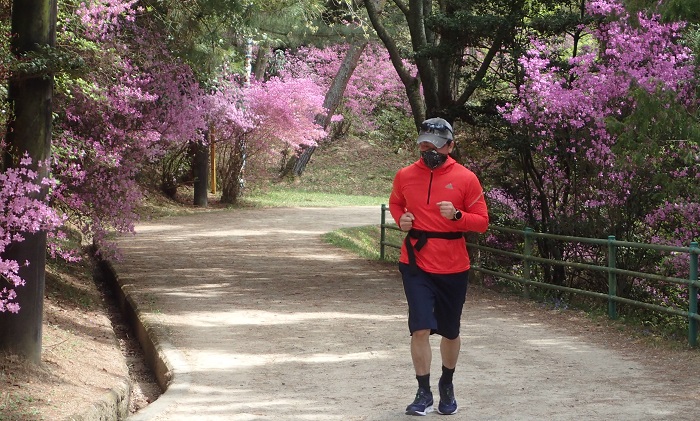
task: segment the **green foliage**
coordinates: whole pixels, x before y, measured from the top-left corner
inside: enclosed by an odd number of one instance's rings
[[[85,69],[85,62],[81,56],[72,51],[53,48],[46,46],[38,46],[36,50],[28,53],[22,57],[9,63],[9,67],[13,77],[20,79],[39,77],[47,77],[64,72],[72,73]]]
[[[656,184],[664,187],[663,195],[677,195],[686,197],[692,192],[696,192],[690,196],[697,197],[700,192],[697,185],[687,178],[671,177],[670,172],[680,168],[698,165],[699,156],[685,154],[679,154],[681,143],[700,146],[700,116],[697,109],[690,111],[685,106],[674,101],[674,92],[658,92],[652,95],[642,89],[635,89],[632,94],[637,107],[623,121],[612,117],[608,121],[608,130],[618,138],[614,148],[615,153],[627,156],[633,166],[650,171]],[[649,157],[664,156],[668,158],[650,167]],[[690,148],[681,148],[686,151]]]
[[[697,0],[666,0],[662,1],[654,0],[625,0],[624,2],[632,11],[645,10],[658,13],[660,12],[665,19],[672,21],[682,20],[690,22],[700,23],[700,8],[698,8]]]
[[[403,150],[411,150],[415,146],[416,132],[416,128],[412,118],[406,116],[405,110],[397,109],[393,107],[384,107],[376,111],[374,118],[378,128],[367,133],[371,139],[381,147],[388,145],[397,153]]]
[[[695,62],[696,66],[700,66],[700,23],[696,24],[691,24],[686,32],[685,40],[688,46],[693,50],[695,57]],[[696,75],[696,80],[697,80],[700,75]],[[700,87],[697,88],[700,89]]]
[[[143,17],[150,20],[150,25],[157,25],[169,41],[174,54],[188,62],[198,75],[201,81],[205,81],[221,67],[233,63],[241,63],[246,40],[245,16],[256,3],[236,0],[199,0],[187,2],[171,0],[151,0],[144,3],[147,12]]]
[[[543,7],[534,14],[529,17],[527,23],[536,31],[545,36],[559,36],[570,31],[578,25],[586,22],[582,20],[580,11],[573,8],[562,5],[558,5],[550,9]]]
[[[327,4],[319,0],[264,0],[243,1],[239,0],[200,0],[184,2],[175,0],[150,0],[145,2],[146,16],[153,24],[158,25],[171,43],[171,47],[175,55],[186,60],[196,72],[202,84],[207,84],[209,79],[223,68],[232,73],[243,74],[246,70],[244,64],[248,42],[252,41],[253,45],[271,47],[318,43],[313,38],[326,29],[325,42],[332,38],[336,42],[349,34],[347,24],[335,29],[328,26],[332,22],[323,19]],[[350,2],[334,1],[337,10],[346,10],[350,16],[356,12],[349,6]]]
[[[10,45],[11,40],[9,36],[11,29],[9,10],[7,18],[0,20],[0,33],[7,35],[1,37],[0,54],[0,76],[4,80],[8,78],[11,73],[14,78],[19,79],[67,74],[73,74],[86,70],[86,64],[81,54],[83,40],[73,32],[58,31],[57,35],[56,46],[52,47],[45,45],[36,46],[36,49],[25,54],[21,57],[17,57],[11,52]],[[59,21],[71,21],[66,18],[66,8],[61,7],[59,14]],[[4,11],[4,6],[0,5],[0,9]]]

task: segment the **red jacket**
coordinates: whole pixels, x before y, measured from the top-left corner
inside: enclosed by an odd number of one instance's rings
[[[463,232],[472,231],[482,233],[486,231],[489,221],[488,212],[481,184],[474,173],[458,163],[449,156],[447,161],[432,172],[420,159],[412,164],[399,170],[394,179],[392,192],[389,201],[389,210],[397,224],[401,216],[407,211],[414,214],[413,229],[436,232]],[[416,252],[416,265],[428,273],[446,274],[466,271],[471,267],[464,238],[456,239],[430,238],[427,243],[421,250]],[[437,202],[450,201],[462,214],[462,218],[456,222],[441,216]],[[401,250],[400,262],[409,264],[405,243]],[[417,239],[411,239],[413,245]]]

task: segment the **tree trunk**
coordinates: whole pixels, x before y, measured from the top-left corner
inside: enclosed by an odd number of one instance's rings
[[[325,113],[316,115],[315,123],[326,129],[330,124],[331,119],[341,102],[346,88],[352,75],[358,64],[361,56],[368,43],[365,39],[359,39],[350,45],[342,63],[341,64],[324,99],[323,107],[327,110]],[[293,172],[293,176],[301,176],[313,153],[316,149],[315,145],[304,148],[304,149],[298,158],[294,161]]]
[[[15,354],[33,363],[40,363],[45,276],[46,232],[38,232],[33,234],[23,233],[24,241],[10,244],[3,255],[4,259],[16,260],[21,264],[28,260],[29,265],[20,267],[19,275],[26,281],[26,285],[18,288],[17,302],[21,307],[19,313],[0,312],[0,351]],[[13,114],[9,120],[7,134],[8,147],[4,159],[4,166],[16,168],[21,157],[26,153],[32,158],[32,166],[38,171],[37,184],[48,175],[48,165],[38,166],[39,163],[47,164],[51,151],[51,124],[53,75],[43,74],[26,77],[11,75],[8,88],[8,100]],[[56,0],[13,0],[11,21],[13,55],[19,56],[40,46],[55,46]],[[46,188],[37,197],[46,197]]]
[[[310,160],[311,156],[316,149],[316,146],[307,146],[302,152],[296,160],[294,164],[293,171],[293,176],[301,176],[307,165]]]
[[[209,145],[204,144],[204,142],[200,141],[192,145],[193,153],[193,161],[194,191],[194,198],[193,205],[201,207],[207,207],[208,203],[208,188],[209,166]]]
[[[253,72],[254,80],[259,81],[263,81],[265,77],[265,72],[269,63],[269,57],[270,59],[269,50],[269,43],[265,42],[258,47],[258,51],[255,62],[253,68]]]

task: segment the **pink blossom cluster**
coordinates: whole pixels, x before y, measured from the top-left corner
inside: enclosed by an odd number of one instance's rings
[[[80,79],[66,81],[66,90],[56,91],[55,108],[60,111],[53,143],[53,175],[59,182],[54,194],[54,205],[68,214],[81,231],[97,245],[103,254],[116,251],[107,240],[109,231],[131,232],[138,217],[136,209],[142,198],[142,189],[136,179],[144,167],[155,162],[169,150],[199,137],[206,126],[204,115],[205,95],[189,66],[171,55],[161,34],[145,25],[137,26],[133,21],[133,1],[121,1],[82,3],[82,21],[86,28],[101,28],[103,32],[97,41],[101,46],[100,53],[90,57],[99,67]],[[128,29],[129,37],[117,36]]]
[[[373,129],[376,125],[373,116],[376,110],[382,107],[391,107],[402,110],[410,110],[407,100],[404,87],[389,59],[388,52],[379,43],[369,43],[364,50],[346,88],[343,101],[344,108],[348,110],[350,116],[359,119],[362,123],[361,129]],[[340,44],[323,48],[311,47],[303,47],[297,50],[286,54],[286,64],[281,73],[282,78],[299,78],[308,77],[328,90],[342,62],[349,46]],[[416,73],[415,66],[405,62],[406,67]]]
[[[0,280],[4,285],[0,285],[0,312],[8,311],[15,313],[19,311],[20,307],[15,301],[16,295],[14,288],[24,285],[25,281],[19,276],[20,262],[1,258],[3,253],[11,243],[18,243],[24,240],[22,233],[35,233],[41,231],[52,231],[63,225],[64,219],[42,199],[42,190],[48,190],[56,184],[49,178],[40,179],[37,171],[31,169],[31,159],[25,156],[17,168],[9,168],[0,174]],[[22,265],[28,266],[31,262],[21,262]]]
[[[121,31],[122,25],[126,22],[134,22],[138,10],[134,7],[138,2],[138,0],[90,0],[80,4],[75,11],[84,29],[84,36],[89,39],[96,41],[108,41]]]
[[[324,112],[323,105],[325,90],[319,85],[309,78],[297,78],[289,79],[273,78],[268,81],[253,83],[243,90],[243,94],[246,101],[244,107],[259,117],[256,138],[263,139],[276,139],[295,149],[301,145],[315,145],[317,141],[325,136],[325,131],[315,123],[315,115]]]
[[[302,145],[314,145],[327,134],[315,121],[315,116],[323,111],[324,89],[311,78],[284,78],[274,77],[266,81],[255,80],[248,84],[242,83],[235,77],[228,77],[225,82],[220,84],[217,90],[208,96],[206,117],[210,128],[214,130],[216,141],[235,146],[245,144],[246,178],[250,181],[264,177],[270,164],[276,162],[285,151],[298,149]]]

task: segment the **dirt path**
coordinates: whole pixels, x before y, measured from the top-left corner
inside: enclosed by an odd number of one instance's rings
[[[379,224],[379,208],[327,208],[214,211],[139,225],[136,236],[120,240],[125,259],[113,266],[141,313],[141,319],[157,333],[155,340],[174,370],[174,379],[166,394],[129,420],[202,420],[381,420],[414,419],[402,414],[416,390],[409,354],[405,304],[399,276],[395,266],[369,262],[320,242],[319,234],[344,226]],[[454,385],[461,410],[452,420],[697,420],[698,390],[694,367],[683,379],[670,370],[682,370],[677,360],[671,367],[656,358],[647,363],[637,354],[601,345],[574,332],[552,326],[517,303],[505,303],[487,294],[470,293],[463,317],[463,347]],[[433,338],[434,356],[439,355],[437,338]],[[436,359],[431,370],[439,374],[440,366]]]

